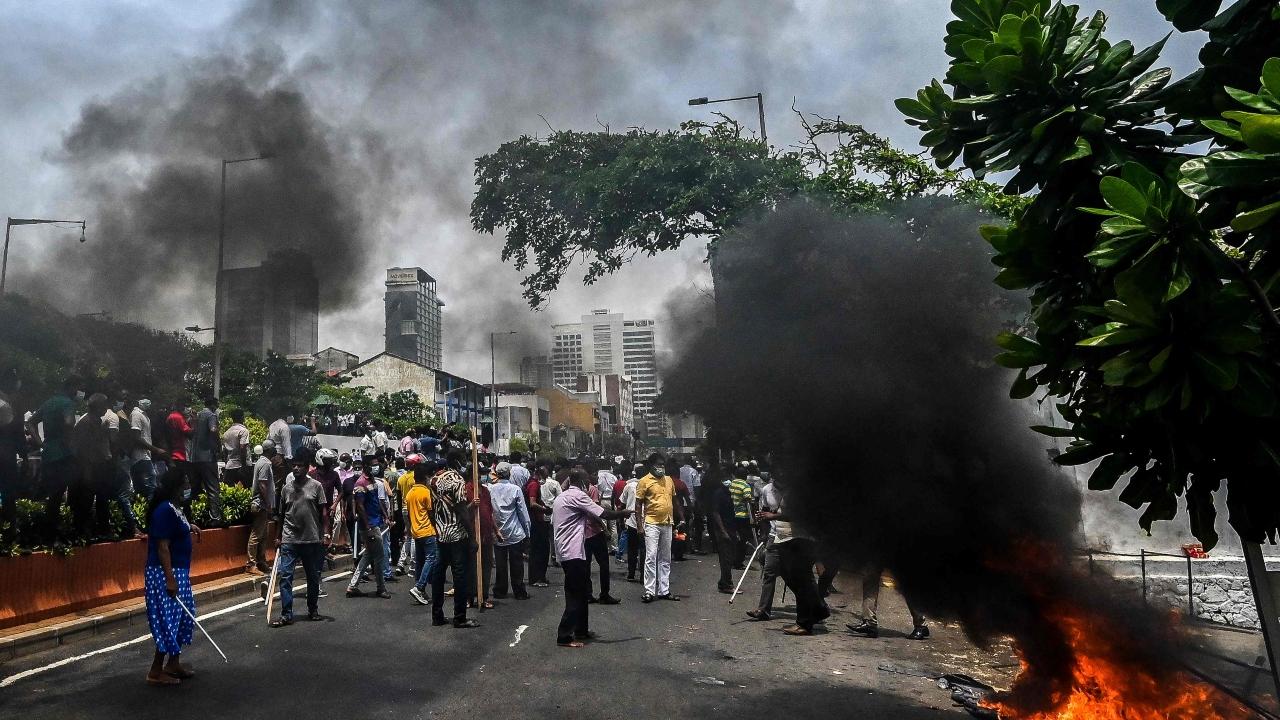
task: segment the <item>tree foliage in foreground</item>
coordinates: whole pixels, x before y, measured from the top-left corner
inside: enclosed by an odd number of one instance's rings
[[[502,258],[526,273],[523,295],[534,308],[543,303],[575,262],[585,262],[587,285],[614,271],[639,254],[650,255],[677,248],[692,237],[713,240],[791,197],[802,195],[821,199],[838,210],[857,212],[881,207],[898,200],[925,195],[952,194],[1006,217],[1025,201],[1002,194],[997,187],[952,171],[938,170],[918,156],[893,147],[887,140],[848,122],[817,117],[810,121],[800,116],[807,140],[793,150],[781,151],[744,135],[739,124],[728,119],[712,124],[686,122],[673,131],[630,130],[624,133],[558,131],[545,138],[521,137],[476,160],[477,192],[470,210],[474,229],[488,234],[506,230]]]
[[[1208,546],[1216,544],[1214,495],[1226,481],[1230,523],[1243,538],[1259,542],[1280,528],[1280,425],[1276,421],[1280,327],[1274,311],[1280,276],[1280,249],[1271,247],[1280,214],[1280,60],[1268,60],[1280,31],[1280,11],[1274,1],[1239,0],[1224,9],[1218,0],[1158,0],[1157,6],[1179,31],[1201,29],[1208,34],[1199,72],[1173,83],[1168,69],[1153,68],[1164,42],[1142,50],[1104,38],[1106,15],[1079,18],[1077,7],[1043,0],[954,0],[945,43],[951,62],[945,78],[898,102],[941,168],[959,160],[977,175],[1010,172],[1006,191],[1037,193],[1011,226],[984,228],[984,235],[997,251],[998,284],[1031,290],[1033,332],[1001,335],[999,363],[1021,369],[1011,395],[1026,398],[1043,388],[1071,427],[1040,431],[1075,438],[1058,462],[1067,466],[1101,460],[1088,484],[1103,491],[1128,478],[1120,500],[1143,511],[1141,525],[1174,518],[1184,494],[1193,533]],[[1190,147],[1203,140],[1213,141],[1207,154]]]

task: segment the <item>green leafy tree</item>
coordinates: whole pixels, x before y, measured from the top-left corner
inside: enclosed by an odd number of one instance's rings
[[[1026,202],[1000,193],[998,187],[962,177],[961,173],[936,170],[919,157],[892,147],[885,139],[839,119],[814,118],[813,122],[800,118],[808,140],[799,149],[781,152],[743,134],[741,126],[727,118],[714,124],[687,122],[674,131],[631,130],[625,133],[560,131],[542,139],[524,136],[475,161],[477,192],[471,207],[472,226],[479,232],[506,231],[502,258],[526,273],[523,295],[534,308],[544,303],[574,262],[585,261],[587,285],[616,270],[637,255],[652,255],[677,248],[692,237],[713,240],[788,198],[800,195],[821,198],[841,210],[860,211],[919,195],[952,194],[1003,216]]]
[[[1027,398],[1041,389],[1055,401],[1069,428],[1037,428],[1044,433],[1074,438],[1058,462],[1069,466],[1100,460],[1089,481],[1090,488],[1108,490],[1127,477],[1120,500],[1142,511],[1140,525],[1173,518],[1184,495],[1193,533],[1211,548],[1216,543],[1214,495],[1226,481],[1231,525],[1247,540],[1260,541],[1280,527],[1280,455],[1275,411],[1280,373],[1275,362],[1280,326],[1272,309],[1280,263],[1270,246],[1280,205],[1279,61],[1264,62],[1280,27],[1276,4],[1244,0],[1219,13],[1220,2],[1161,0],[1155,4],[1180,30],[1203,29],[1208,33],[1201,71],[1172,84],[1170,70],[1155,67],[1163,42],[1142,50],[1105,39],[1105,14],[1079,19],[1077,7],[1043,0],[954,0],[945,45],[951,61],[945,78],[896,103],[942,168],[959,160],[978,177],[1008,172],[1007,192],[1036,194],[1008,227],[984,227],[983,234],[995,249],[1000,286],[1029,289],[1032,307],[1028,332],[1000,336],[998,363],[1021,370],[1010,394]],[[1185,148],[1207,138],[1214,144],[1206,157]]]
[[[434,413],[427,409],[415,391],[407,389],[391,393],[382,393],[374,400],[375,408],[374,417],[390,426],[396,434],[403,434],[410,429],[426,425],[434,425]]]
[[[509,448],[510,452],[528,453],[530,449],[529,442],[523,434],[516,434],[510,439]]]

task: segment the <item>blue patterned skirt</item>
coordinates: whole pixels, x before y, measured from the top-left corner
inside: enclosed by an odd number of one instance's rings
[[[149,626],[158,652],[170,655],[180,654],[182,647],[191,643],[195,624],[175,598],[169,595],[165,586],[165,575],[162,567],[148,565],[145,569],[145,595]],[[192,613],[196,612],[188,568],[174,568],[173,572],[178,586],[178,596]]]

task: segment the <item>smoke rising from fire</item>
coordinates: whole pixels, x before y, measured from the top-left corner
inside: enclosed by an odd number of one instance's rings
[[[1033,708],[1054,703],[1072,686],[1077,644],[1061,618],[1074,612],[1107,628],[1116,653],[1159,676],[1168,665],[1163,622],[1114,598],[1105,578],[1090,580],[1068,563],[1080,521],[1080,497],[1073,482],[1047,460],[1047,440],[1027,428],[1036,421],[1029,405],[1008,399],[1011,373],[993,363],[995,334],[1014,325],[1026,311],[1020,298],[993,285],[989,250],[978,236],[979,214],[942,198],[908,203],[887,214],[839,218],[808,202],[798,202],[719,242],[714,263],[716,316],[687,348],[666,382],[666,402],[704,415],[713,427],[736,429],[765,441],[791,512],[848,571],[884,567],[913,607],[930,617],[958,621],[980,646],[1011,636],[1027,665],[1011,707]]]

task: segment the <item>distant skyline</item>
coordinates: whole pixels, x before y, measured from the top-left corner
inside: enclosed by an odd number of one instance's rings
[[[474,159],[510,139],[560,129],[672,128],[685,119],[711,119],[708,108],[686,106],[688,97],[764,93],[771,141],[783,149],[797,142],[799,128],[790,108],[856,121],[906,147],[917,148],[918,133],[903,123],[892,102],[946,72],[943,43],[949,0],[889,0],[877,2],[759,0],[745,13],[742,3],[721,1],[513,3],[493,0],[457,5],[393,0],[371,4],[211,0],[197,3],[48,0],[40,3],[0,2],[0,22],[12,31],[0,48],[0,105],[5,108],[5,133],[0,134],[0,213],[16,217],[64,217],[89,221],[85,246],[55,227],[28,227],[14,233],[8,278],[14,291],[49,296],[67,313],[106,311],[167,330],[212,322],[216,195],[199,190],[191,213],[163,219],[113,226],[102,213],[118,209],[113,197],[136,188],[181,188],[149,176],[159,161],[174,163],[197,188],[215,188],[219,158],[252,150],[255,118],[238,118],[245,130],[225,143],[204,131],[217,109],[195,99],[196,117],[179,115],[182,87],[192,79],[229,73],[252,89],[297,93],[324,156],[317,172],[339,174],[329,196],[284,186],[278,205],[250,218],[243,213],[251,183],[273,169],[241,167],[229,179],[228,266],[252,265],[263,258],[242,256],[253,232],[307,241],[317,232],[356,233],[360,244],[317,261],[322,293],[341,290],[341,299],[320,314],[319,343],[370,356],[383,349],[383,281],[386,267],[421,267],[438,279],[444,308],[444,368],[467,377],[488,377],[488,332],[518,330],[499,347],[499,379],[516,379],[521,356],[547,353],[550,327],[600,307],[661,322],[669,296],[709,287],[703,242],[635,262],[591,287],[581,287],[581,269],[570,273],[543,312],[530,312],[520,296],[520,273],[499,259],[502,239],[474,234],[468,218]],[[1080,3],[1112,14],[1109,37],[1149,45],[1171,30],[1147,0]],[[1201,37],[1174,34],[1162,60],[1180,76],[1194,68]],[[177,250],[186,276],[169,285],[135,280]],[[351,211],[316,231],[312,208],[326,210],[333,196]],[[716,106],[754,128],[754,106],[744,103]],[[105,107],[136,122],[95,123],[94,107]],[[138,241],[159,255],[113,247],[110,237]],[[120,292],[102,292],[83,281],[89,269]],[[143,195],[152,210],[167,197]],[[202,130],[195,136],[173,123],[180,121]]]

